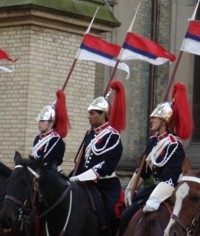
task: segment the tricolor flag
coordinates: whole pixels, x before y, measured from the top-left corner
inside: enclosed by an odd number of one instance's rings
[[[5,50],[0,49],[0,60],[5,60],[9,61],[13,63],[15,63],[18,59],[13,60],[8,54]],[[4,66],[0,65],[0,69],[6,71],[4,72],[9,72],[10,73],[14,71],[14,65],[12,65],[12,69],[10,69]]]
[[[181,50],[186,52],[198,55],[200,55],[200,22],[192,20],[189,25],[188,29],[185,35],[185,37],[182,43]]]
[[[159,65],[163,64],[168,61],[169,61],[173,62],[176,58],[176,56],[172,54],[167,51],[162,47],[154,42],[146,38],[140,36],[134,33],[128,31],[126,37],[126,38],[119,56],[118,59],[121,60],[142,60],[154,65]]]
[[[77,53],[76,58],[80,60],[84,60],[96,62],[104,64],[110,66],[114,67],[116,65],[116,61],[115,58],[117,58],[122,47],[116,44],[113,44],[94,36],[90,34],[85,34],[85,35],[79,49]],[[129,67],[124,63],[119,63],[117,68],[118,68],[127,72],[129,77]]]

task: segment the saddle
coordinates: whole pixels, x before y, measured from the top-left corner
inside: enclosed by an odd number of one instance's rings
[[[118,219],[122,212],[122,206],[124,206],[124,200],[123,202],[124,196],[124,192],[122,191],[120,198],[118,202],[115,207],[114,211],[114,215],[112,218],[114,219],[110,219],[107,215],[105,207],[101,194],[93,182],[79,182],[79,184],[83,185],[84,188],[88,196],[89,201],[91,206],[92,211],[96,212],[98,218],[100,233],[101,231],[101,235],[111,235],[110,229],[112,229],[111,231],[115,228],[117,228],[117,226],[115,226],[116,222],[116,219]]]

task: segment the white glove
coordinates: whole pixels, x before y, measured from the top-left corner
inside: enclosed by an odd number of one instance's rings
[[[132,205],[132,198],[131,193],[131,189],[127,187],[125,190],[125,194],[124,198],[125,206],[127,207]]]
[[[134,173],[129,183],[128,184],[128,185],[125,190],[125,195],[124,200],[126,207],[129,206],[133,205],[132,204],[132,198],[131,194],[134,183],[137,177],[137,173]],[[137,187],[138,187],[142,184],[143,180],[140,176],[138,183],[137,182]]]
[[[73,176],[69,178],[70,182],[74,183],[75,182],[79,181],[79,180],[78,176]]]
[[[143,212],[152,212],[158,210],[159,207],[161,203],[162,202],[158,199],[150,197],[147,201],[146,204],[143,209]]]
[[[98,176],[97,175],[94,171],[93,169],[90,169],[86,171],[81,174],[80,174],[76,176],[70,177],[70,179],[68,179],[72,182],[83,181],[94,181],[96,180]]]

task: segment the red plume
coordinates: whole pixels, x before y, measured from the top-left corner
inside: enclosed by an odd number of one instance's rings
[[[115,97],[113,102],[111,111],[109,119],[111,125],[119,132],[120,132],[125,129],[126,125],[126,101],[124,88],[123,84],[120,81],[114,80],[112,82],[111,80],[110,87],[111,89],[115,90]]]
[[[66,105],[65,95],[63,90],[58,90],[56,93],[57,98],[55,106],[56,119],[55,123],[56,125],[56,129],[57,131],[63,139],[67,134],[68,132],[68,129],[70,126],[69,120],[67,112]]]
[[[175,132],[182,140],[187,140],[192,135],[193,127],[194,129],[194,124],[192,115],[186,92],[186,87],[182,84],[177,82],[174,86],[172,93],[172,100],[173,98],[172,107],[173,113],[171,118],[169,122],[169,128]]]

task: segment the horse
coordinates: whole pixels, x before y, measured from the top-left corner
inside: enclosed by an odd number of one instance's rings
[[[6,192],[6,185],[7,179],[11,173],[12,171],[11,169],[6,166],[2,163],[0,163],[0,209],[1,209],[3,202]],[[0,236],[4,236],[9,234],[5,234],[1,228],[0,227]]]
[[[0,162],[0,210],[2,207],[3,201],[5,197],[6,193],[6,191],[7,181],[13,170],[4,164]],[[16,224],[13,230],[14,231],[4,230],[3,230],[1,226],[0,229],[0,236],[22,236],[31,235],[26,233],[25,229],[22,229],[20,225],[20,222],[17,223],[19,224]]]
[[[143,209],[139,209],[133,216],[129,222],[125,230],[125,231],[120,235],[119,232],[117,236],[145,236],[145,235],[152,236],[163,236],[164,232],[164,230],[166,227],[169,221],[172,210],[171,205],[167,202],[163,202],[157,211],[153,212],[143,213]]]
[[[169,222],[164,232],[164,236],[199,236],[200,234],[200,169],[192,169],[190,160],[187,157],[183,163],[182,170],[182,175],[177,186],[176,187],[172,195],[172,199],[174,202],[174,206],[172,214]]]
[[[76,183],[72,184],[68,181],[67,177],[59,173],[56,168],[54,169],[49,169],[45,168],[40,160],[26,160],[21,157],[20,153],[16,152],[14,157],[15,167],[8,181],[6,196],[0,213],[0,221],[7,222],[6,228],[12,229],[19,215],[20,208],[26,203],[33,205],[33,198],[35,191],[39,197],[40,204],[38,208],[37,208],[39,212],[38,219],[45,221],[45,227],[46,235],[53,236],[66,236],[80,236],[87,235],[100,236],[99,225],[96,210],[93,203],[89,198],[84,184]]]

